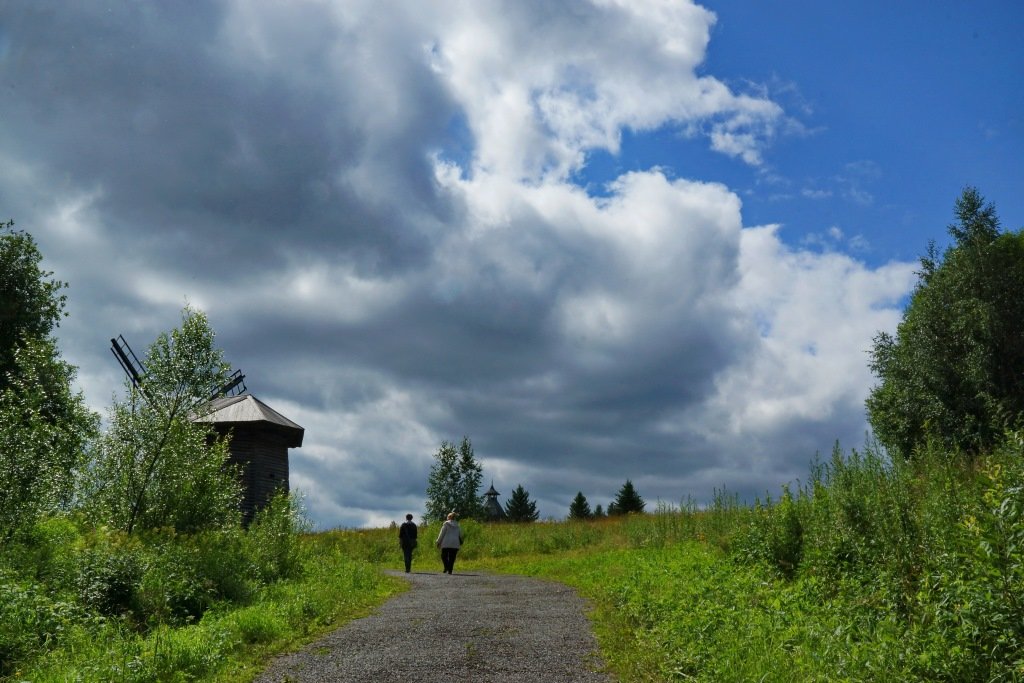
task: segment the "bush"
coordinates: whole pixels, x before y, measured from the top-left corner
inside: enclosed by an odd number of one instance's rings
[[[977,475],[981,485],[978,489],[969,489],[973,503],[958,522],[947,530],[942,550],[936,554],[917,597],[921,607],[921,627],[919,631],[922,673],[925,677],[964,680],[1020,680],[1024,675],[1024,433],[1010,434],[1005,444],[993,455],[981,461]]]
[[[257,512],[245,538],[245,551],[253,564],[256,575],[262,583],[270,583],[279,579],[296,577],[301,571],[301,547],[299,541],[299,534],[308,530],[309,524],[303,515],[298,497],[290,494],[282,493],[275,496],[267,506]]]
[[[10,675],[19,663],[58,644],[64,632],[71,624],[84,618],[83,611],[71,602],[51,599],[46,593],[45,587],[35,583],[22,581],[10,573],[0,571],[0,676]]]
[[[139,541],[119,532],[112,532],[106,529],[100,529],[85,539],[85,546],[78,557],[76,574],[74,582],[79,601],[87,608],[106,616],[117,616],[138,614],[138,607],[136,596],[138,587],[144,572],[147,559],[145,550]]]
[[[128,617],[139,628],[161,624],[179,624],[197,620],[218,601],[245,602],[251,594],[256,581],[253,561],[247,557],[239,529],[182,536],[171,529],[155,530],[137,536],[101,529],[86,537],[78,558],[74,586],[82,605],[103,615]]]
[[[215,583],[204,574],[199,549],[190,538],[178,539],[172,537],[153,549],[150,562],[140,580],[137,590],[137,600],[138,616],[151,624],[169,624],[178,625],[198,620],[218,597]]]
[[[801,564],[804,551],[804,532],[810,501],[800,490],[795,497],[786,485],[779,500],[774,504],[770,498],[764,503],[757,502],[746,534],[739,544],[741,555],[755,561],[765,563],[787,578],[793,578]]]
[[[924,457],[914,464],[891,461],[870,444],[862,453],[854,450],[845,456],[837,444],[829,462],[813,464],[809,486],[799,486],[795,494],[786,485],[778,501],[755,505],[754,516],[740,545],[744,556],[766,562],[790,579],[799,571],[809,575],[821,576],[834,582],[859,577],[866,582],[877,585],[881,576],[893,590],[891,597],[904,613],[909,608],[903,596],[913,595],[922,570],[923,534],[921,515],[922,492],[932,474],[924,469],[932,461]],[[942,459],[942,466],[949,467],[949,459]]]
[[[853,577],[886,590],[886,602],[905,616],[910,608],[907,597],[913,595],[922,569],[922,528],[920,520],[921,480],[916,474],[925,464],[925,459],[913,466],[903,461],[893,462],[879,452],[877,447],[870,445],[862,452],[854,450],[844,457],[837,445],[830,461],[813,468],[808,519],[805,525],[807,532],[806,571],[836,581]]]
[[[77,560],[77,550],[81,534],[75,523],[64,515],[40,518],[16,539],[5,544],[0,555],[0,563],[21,577],[47,585],[57,592],[72,590]]]

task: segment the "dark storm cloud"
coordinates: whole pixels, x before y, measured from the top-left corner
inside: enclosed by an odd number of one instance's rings
[[[381,126],[383,119],[364,120],[351,104],[362,96],[357,60],[332,60],[325,52],[352,39],[322,17],[308,16],[301,35],[290,36],[305,48],[285,49],[269,70],[253,68],[249,55],[233,53],[225,38],[231,18],[221,3],[195,4],[187,12],[173,5],[135,5],[118,3],[46,7],[38,3],[12,12],[5,33],[9,47],[2,74],[5,97],[5,147],[46,166],[44,173],[70,187],[102,187],[98,205],[111,238],[130,244],[159,238],[162,249],[149,251],[151,267],[186,267],[205,274],[228,267],[259,270],[274,264],[288,247],[332,253],[366,267],[386,269],[422,259],[430,240],[408,216],[422,210],[443,221],[446,210],[435,194],[426,149],[440,143],[452,106],[439,87],[430,87],[431,73],[409,61],[399,73],[389,73],[402,100],[397,109],[410,112],[386,121],[386,145],[367,133],[367,128]],[[389,203],[360,200],[360,189],[345,181],[347,171],[368,167],[402,202],[401,211]]]

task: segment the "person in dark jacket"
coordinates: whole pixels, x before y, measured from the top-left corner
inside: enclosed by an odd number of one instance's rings
[[[413,521],[413,514],[406,514],[406,520],[401,526],[399,532],[399,542],[403,552],[405,565],[405,572],[409,573],[411,570],[413,551],[417,545],[417,537],[418,527]]]

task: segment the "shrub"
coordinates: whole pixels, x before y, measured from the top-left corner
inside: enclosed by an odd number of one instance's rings
[[[922,613],[922,627],[919,631],[922,654],[920,659],[923,676],[931,678],[943,677],[964,680],[1019,680],[1024,674],[1024,506],[1024,433],[1010,434],[1005,444],[993,455],[982,460],[977,474],[982,487],[971,491],[973,503],[958,523],[946,530],[944,547],[931,564],[932,570],[922,584],[918,597]]]
[[[776,570],[785,578],[793,578],[800,566],[804,551],[804,535],[805,521],[802,516],[806,517],[809,501],[800,491],[795,497],[786,485],[779,500],[774,504],[770,498],[764,503],[757,501],[746,536],[740,543],[741,555],[758,562],[764,562]]]
[[[74,522],[65,515],[41,517],[14,540],[5,544],[0,555],[0,562],[22,577],[48,585],[57,592],[72,589],[77,559],[77,548],[81,534]]]
[[[138,610],[136,598],[137,590],[145,569],[146,560],[144,548],[138,540],[121,533],[101,528],[86,538],[84,547],[78,557],[74,582],[80,602],[87,608],[108,616],[136,614]]]
[[[262,582],[269,583],[282,578],[296,577],[301,571],[301,548],[298,534],[309,529],[309,523],[304,517],[298,497],[284,492],[275,496],[267,506],[257,512],[245,538],[245,551],[254,567],[256,575]]]
[[[136,599],[138,616],[151,624],[181,624],[198,620],[217,598],[216,585],[203,573],[196,546],[188,539],[172,539],[156,547],[138,585]]]
[[[27,582],[20,580],[10,573],[0,571],[0,676],[5,676],[13,672],[18,663],[38,654],[56,645],[67,628],[84,617],[82,610],[71,602],[54,600],[47,596],[45,587],[33,582]]]
[[[834,581],[853,577],[886,589],[888,601],[905,616],[909,608],[907,596],[913,595],[921,572],[922,530],[920,519],[920,483],[915,471],[924,461],[913,466],[903,461],[892,462],[871,444],[862,452],[853,450],[845,458],[837,445],[828,464],[816,464],[812,470],[809,515],[806,521],[807,543],[806,570]]]

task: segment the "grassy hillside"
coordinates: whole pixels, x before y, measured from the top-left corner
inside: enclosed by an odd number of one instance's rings
[[[649,514],[581,522],[487,525],[464,522],[466,540],[456,571],[512,572],[550,578],[572,585],[592,601],[594,628],[609,666],[622,681],[1024,681],[1024,439],[1014,434],[997,453],[967,465],[938,451],[922,453],[914,465],[889,463],[874,452],[837,453],[812,469],[808,481],[750,506],[720,494],[709,508],[660,504]],[[5,680],[60,681],[247,680],[269,654],[294,647],[370,609],[404,587],[379,571],[402,566],[394,528],[297,535],[270,529],[212,537],[153,536],[132,540],[55,518],[38,526],[35,535],[0,555],[0,662]],[[440,561],[429,542],[437,526],[423,530],[414,570],[440,572]]]
[[[471,527],[462,567],[515,572],[552,578],[577,587],[595,606],[593,617],[601,648],[613,671],[624,681],[1011,681],[1024,680],[1024,441],[1016,434],[994,455],[966,464],[939,451],[921,453],[915,464],[890,464],[874,452],[839,454],[814,468],[807,484],[752,506],[742,506],[722,495],[709,510],[661,505],[654,514],[597,522]]]

